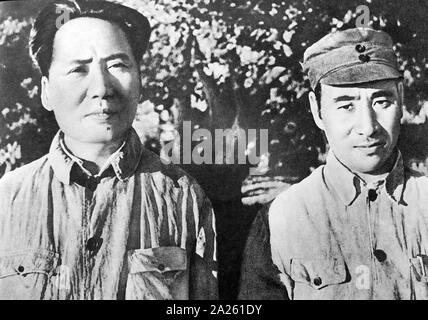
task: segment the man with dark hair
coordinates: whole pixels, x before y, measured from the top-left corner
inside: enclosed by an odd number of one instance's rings
[[[260,215],[251,233],[244,260],[240,293],[240,299],[274,298],[295,299],[428,299],[428,179],[404,167],[401,154],[396,145],[400,130],[403,100],[403,86],[390,36],[380,31],[356,28],[329,34],[308,48],[304,55],[304,68],[308,75],[313,92],[308,93],[311,110],[316,125],[325,133],[330,148],[326,164],[318,168],[307,178],[280,194],[271,205],[268,214]],[[266,267],[262,268],[251,261],[256,254],[263,255]]]
[[[35,22],[31,35],[30,50],[35,62],[41,71],[41,98],[43,106],[54,113],[60,128],[52,143],[49,154],[6,175],[0,181],[0,299],[217,299],[215,219],[210,202],[196,182],[177,167],[164,165],[156,155],[144,149],[132,125],[141,93],[141,84],[139,63],[149,41],[150,27],[148,20],[138,11],[119,4],[105,1],[76,1],[52,2],[41,11]]]

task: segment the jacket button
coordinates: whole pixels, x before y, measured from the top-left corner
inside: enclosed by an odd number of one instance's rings
[[[158,267],[159,270],[162,271],[165,269],[165,265],[163,264],[159,264]]]
[[[376,190],[372,189],[371,188],[368,192],[368,195],[369,201],[373,202],[374,201],[377,199],[377,194]]]
[[[89,240],[88,238],[86,245],[86,249],[89,251],[95,251],[97,247],[97,240],[94,238],[90,238]]]
[[[313,280],[314,285],[319,286],[322,284],[322,279],[319,277],[315,277]]]
[[[377,249],[373,251],[373,253],[376,258],[379,262],[381,262],[385,261],[387,257],[386,253],[382,250],[381,249]]]
[[[366,49],[364,45],[358,44],[357,44],[355,48],[357,52],[361,53],[365,51]]]
[[[21,264],[18,268],[18,272],[22,273],[22,271],[23,273],[25,269]]]
[[[366,54],[362,54],[357,58],[361,59],[359,60],[366,63],[369,62],[371,60],[370,56]]]

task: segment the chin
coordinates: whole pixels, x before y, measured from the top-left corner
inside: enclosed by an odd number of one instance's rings
[[[87,133],[83,135],[81,135],[81,139],[79,139],[83,142],[90,143],[94,143],[98,144],[102,143],[106,144],[121,139],[124,135],[125,131],[103,130],[94,130],[92,131]]]
[[[356,164],[356,171],[367,174],[374,174],[381,170],[385,162],[379,159],[361,159],[361,163]]]

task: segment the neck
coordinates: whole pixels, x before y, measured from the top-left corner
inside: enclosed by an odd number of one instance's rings
[[[398,154],[397,150],[395,150],[389,158],[383,165],[382,167],[372,172],[368,173],[356,173],[364,182],[369,183],[385,179],[392,170],[395,164]]]
[[[364,173],[356,173],[366,184],[382,180],[386,178],[389,172],[385,172],[387,173],[378,174]]]
[[[74,155],[84,161],[84,167],[88,170],[93,174],[97,174],[108,159],[115,151],[117,151],[123,142],[123,138],[113,141],[106,143],[89,143],[78,141],[68,136],[64,135],[64,142],[66,146],[72,153]]]

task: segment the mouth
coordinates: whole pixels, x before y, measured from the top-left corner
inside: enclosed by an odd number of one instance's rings
[[[376,141],[368,144],[363,144],[355,146],[355,148],[366,154],[374,154],[378,152],[385,146],[385,142],[380,141]]]
[[[377,142],[373,142],[369,144],[365,144],[357,145],[356,148],[368,149],[369,148],[380,147],[384,145],[385,143],[381,141],[375,141]]]
[[[115,112],[111,110],[104,110],[106,111],[98,112],[93,112],[88,114],[87,117],[96,118],[94,119],[103,120],[107,120],[113,118],[116,114],[117,116],[117,112]]]

